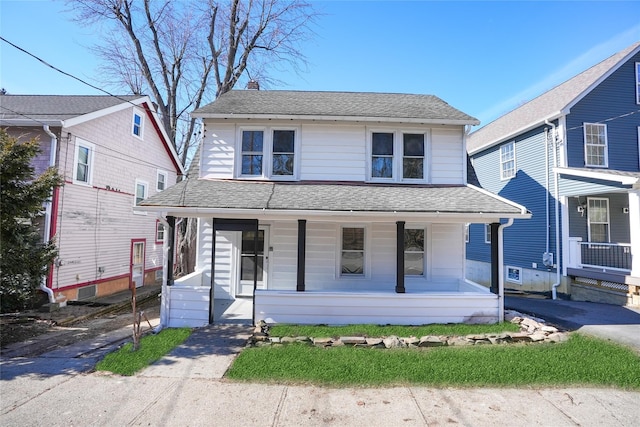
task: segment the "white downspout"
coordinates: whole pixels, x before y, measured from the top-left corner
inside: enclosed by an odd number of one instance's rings
[[[55,167],[56,165],[57,137],[50,129],[48,125],[43,125],[43,130],[51,137],[50,150],[50,156],[49,167]],[[51,208],[51,201],[46,201],[45,206],[44,244],[50,242],[51,219],[52,215]],[[40,285],[40,289],[47,294],[50,303],[55,303],[56,301],[53,290],[46,286],[46,275]]]
[[[550,239],[550,232],[551,234],[550,225],[549,199],[550,178],[549,159],[549,149],[548,128],[545,128],[545,162],[546,184],[545,190],[546,222],[546,240],[545,253],[549,253]]]
[[[164,217],[160,214],[158,214],[157,219],[163,224],[165,231],[165,237],[163,240],[163,246],[162,250],[163,254],[163,258],[161,296],[161,301],[160,324],[153,330],[156,334],[168,325],[167,317],[169,308],[170,300],[168,297],[168,285],[167,281],[168,277],[168,264],[169,240],[167,237],[170,232],[173,236],[173,230]]]
[[[512,225],[514,221],[514,218],[509,218],[506,224],[499,224],[498,231],[498,245],[499,249],[498,253],[499,277],[499,287],[498,291],[499,297],[499,322],[504,322],[504,276],[503,247],[503,233],[504,229]]]
[[[554,169],[558,167],[557,148],[556,125],[545,119],[545,124],[546,124],[552,127],[552,135],[551,135],[553,143],[552,147],[553,149],[554,173],[554,187],[555,209],[555,226],[556,248],[555,260],[556,266],[556,281],[552,286],[552,299],[557,300],[557,289],[561,283],[560,264],[560,260],[559,256],[560,252],[560,245],[559,208],[559,191],[558,174]]]

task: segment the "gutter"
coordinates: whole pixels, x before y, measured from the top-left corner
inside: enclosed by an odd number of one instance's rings
[[[507,222],[499,225],[498,230],[498,241],[499,251],[498,255],[499,257],[498,261],[499,275],[498,281],[499,309],[499,322],[504,322],[504,267],[503,254],[504,250],[503,239],[503,232],[505,228],[509,227],[513,224],[514,220],[513,218],[509,218]]]
[[[49,167],[55,167],[56,165],[57,137],[50,129],[48,125],[43,125],[43,129],[51,138]],[[50,240],[51,223],[52,213],[51,201],[47,201],[45,204],[45,220],[44,243],[48,243]],[[52,289],[47,286],[47,276],[44,276],[40,285],[40,289],[48,295],[49,303],[56,303],[55,295]]]
[[[544,123],[552,127],[552,132],[553,150],[554,172],[554,187],[555,209],[555,226],[556,248],[556,281],[552,286],[552,299],[557,300],[557,288],[561,285],[560,264],[559,254],[560,252],[560,241],[559,218],[559,202],[558,198],[559,194],[559,182],[558,184],[559,173],[554,169],[558,167],[557,150],[556,125],[546,119]]]

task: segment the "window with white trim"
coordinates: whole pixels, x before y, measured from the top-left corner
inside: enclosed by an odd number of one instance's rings
[[[424,249],[425,233],[425,229],[410,229],[408,228],[404,230],[404,274],[408,276],[424,276],[425,260],[425,253]]]
[[[341,249],[340,276],[363,276],[365,273],[365,227],[342,227],[341,232]]]
[[[165,234],[165,229],[164,225],[160,221],[156,220],[156,235],[155,242],[158,243],[162,243],[164,242]]]
[[[76,183],[91,185],[92,181],[95,146],[92,144],[79,138],[76,138],[76,148],[74,164],[74,174],[73,179],[75,184]]]
[[[148,183],[140,180],[135,180],[135,193],[134,206],[138,206],[142,201],[148,197]],[[135,213],[146,214],[146,212],[137,212]]]
[[[157,172],[156,191],[162,191],[167,188],[168,177],[168,173],[165,171],[158,170]]]
[[[509,143],[502,145],[500,149],[500,165],[501,179],[504,180],[514,177],[516,174],[515,149],[515,142],[509,142]]]
[[[600,167],[608,167],[607,133],[607,128],[605,124],[591,123],[584,123],[584,130],[585,152],[585,166]]]
[[[590,242],[608,243],[610,241],[609,200],[606,198],[587,198],[587,207],[588,237]]]
[[[379,131],[369,132],[368,153],[370,161],[369,168],[369,179],[373,181],[419,181],[424,182],[426,178],[427,134],[408,131]]]
[[[485,224],[485,243],[491,243],[491,229],[490,224]]]
[[[240,145],[239,177],[256,177],[286,180],[294,179],[298,174],[297,170],[299,161],[299,144],[297,140],[298,130],[294,128],[246,128],[240,130]]]
[[[518,267],[508,266],[506,268],[506,276],[507,274],[506,280],[513,283],[522,284],[522,269]]]
[[[144,123],[144,117],[139,111],[135,110],[134,109],[132,120],[132,134],[138,138],[142,139],[143,137]]]
[[[636,86],[636,103],[640,105],[640,62],[636,62],[635,65]]]
[[[465,243],[469,243],[470,239],[470,225],[469,223],[465,223],[464,225],[464,229]]]

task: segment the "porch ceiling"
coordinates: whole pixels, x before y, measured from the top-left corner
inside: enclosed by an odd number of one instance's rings
[[[421,214],[465,216],[484,216],[488,218],[529,218],[530,214],[525,208],[476,187],[468,185],[390,185],[348,182],[276,182],[194,179],[187,179],[144,201],[137,209],[145,211],[190,214],[181,216],[196,216],[211,213],[219,214],[222,210],[231,212],[236,211],[271,213],[346,214],[361,213],[366,215]]]

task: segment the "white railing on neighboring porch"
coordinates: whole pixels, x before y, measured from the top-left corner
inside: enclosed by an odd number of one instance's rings
[[[631,244],[618,244],[590,242],[582,242],[582,239],[578,237],[569,237],[569,260],[568,267],[573,268],[579,268],[590,267],[627,272],[631,271],[632,261]]]

